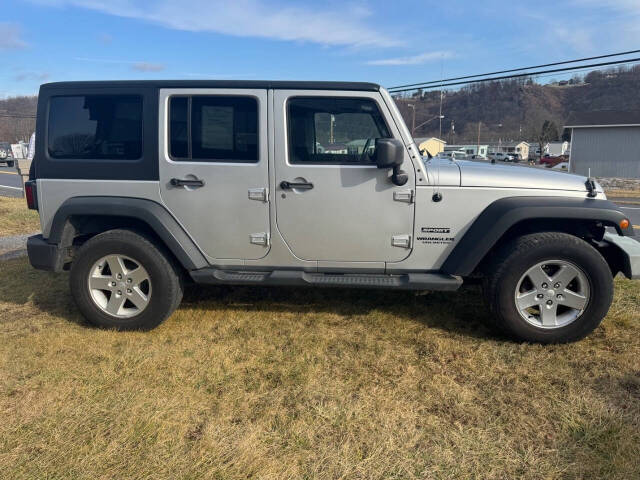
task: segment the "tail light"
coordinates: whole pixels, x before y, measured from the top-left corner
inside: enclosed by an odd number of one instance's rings
[[[29,209],[38,210],[37,201],[37,197],[36,180],[30,180],[24,183],[24,187],[25,195],[27,203]]]

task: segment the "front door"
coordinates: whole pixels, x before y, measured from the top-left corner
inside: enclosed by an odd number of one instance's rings
[[[269,249],[268,165],[267,90],[237,89],[163,89],[160,93],[160,190],[162,199],[167,207],[211,262],[223,259],[259,259],[266,255]]]
[[[381,97],[377,92],[297,91],[280,91],[274,94],[276,209],[276,223],[278,230],[294,255],[301,259],[334,262],[399,262],[410,254],[412,246],[414,207],[411,194],[415,188],[415,173],[407,152],[403,167],[410,179],[404,186],[396,186],[390,181],[390,170],[376,168],[372,157],[376,138],[401,137]]]

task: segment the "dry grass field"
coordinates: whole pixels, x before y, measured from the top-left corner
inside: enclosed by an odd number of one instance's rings
[[[120,333],[90,328],[76,312],[68,290],[67,275],[31,270],[25,258],[0,263],[0,473],[1,478],[66,479],[290,479],[414,479],[464,478],[495,479],[632,479],[640,477],[640,283],[617,279],[615,305],[599,330],[577,344],[550,346],[518,344],[496,335],[484,325],[488,320],[477,289],[470,286],[458,294],[293,289],[289,288],[190,288],[181,309],[156,330],[145,333]]]
[[[24,198],[12,198],[0,196],[0,237],[32,233],[40,230],[40,223],[37,211],[27,209],[26,202]]]
[[[640,190],[634,190],[616,189],[611,190],[607,190],[606,194],[609,197],[615,198],[616,197],[640,198]]]

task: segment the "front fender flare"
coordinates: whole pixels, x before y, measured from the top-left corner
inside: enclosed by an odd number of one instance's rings
[[[593,221],[615,228],[620,235],[633,236],[633,227],[622,230],[619,222],[627,217],[609,200],[563,197],[527,197],[506,197],[491,203],[475,220],[451,252],[443,264],[441,270],[452,275],[468,276],[472,273],[491,249],[510,228],[519,223],[527,220],[558,219]]]

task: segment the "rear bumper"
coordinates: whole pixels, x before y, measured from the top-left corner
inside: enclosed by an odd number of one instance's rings
[[[56,244],[49,244],[40,234],[27,238],[27,250],[30,263],[34,268],[51,271],[61,271],[63,267],[63,250]]]
[[[634,279],[640,279],[640,243],[632,238],[615,234],[607,231],[604,236],[603,240],[617,249],[622,259],[622,271],[627,278]]]

